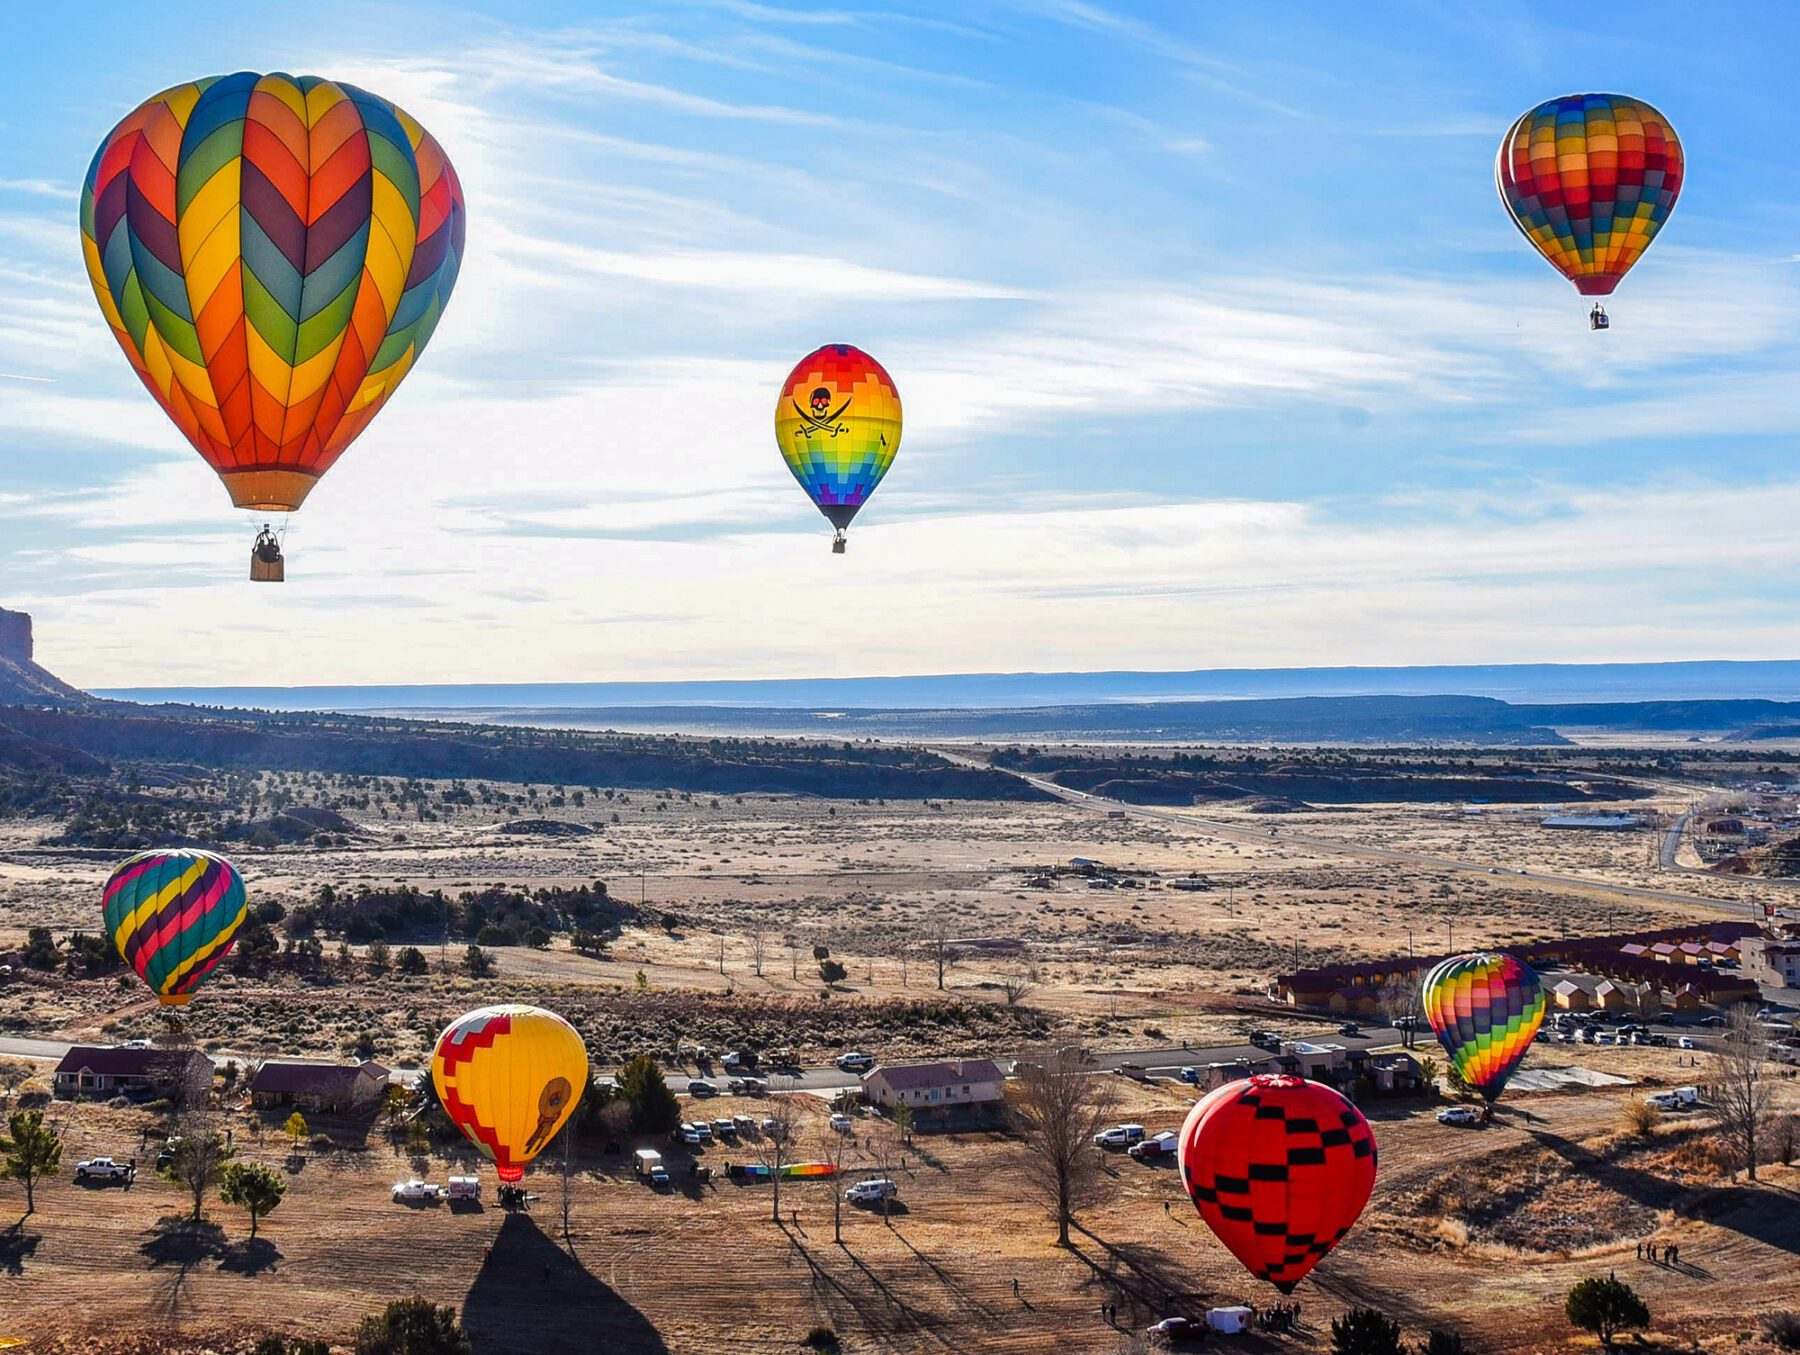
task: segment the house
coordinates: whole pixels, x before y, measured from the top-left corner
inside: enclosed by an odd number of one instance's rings
[[[1780,985],[1789,988],[1800,988],[1800,939],[1767,933],[1746,939],[1742,944],[1742,959],[1746,973],[1760,982]]]
[[[1423,1066],[1410,1054],[1401,1052],[1373,1055],[1367,1071],[1379,1093],[1402,1093],[1419,1091],[1424,1085]]]
[[[250,1085],[251,1104],[258,1109],[294,1108],[310,1112],[351,1114],[374,1107],[385,1094],[389,1081],[389,1069],[370,1060],[357,1064],[330,1064],[291,1060],[269,1060],[260,1067]]]
[[[913,1108],[934,1109],[1002,1102],[1004,1076],[994,1062],[988,1059],[968,1059],[933,1063],[877,1067],[862,1078],[865,1098],[876,1106],[890,1107],[903,1102]]]
[[[1671,993],[1666,993],[1663,1000],[1666,1008],[1674,1012],[1689,1013],[1701,1010],[1705,1004],[1705,1000],[1693,984],[1682,984]]]
[[[1611,1012],[1634,1011],[1638,1005],[1638,991],[1633,985],[1617,983],[1610,979],[1604,979],[1594,987],[1591,1004],[1595,1009]]]
[[[1562,1010],[1573,1011],[1586,1011],[1592,1007],[1592,998],[1585,988],[1572,980],[1565,979],[1554,984],[1550,991],[1550,997],[1555,1006]]]
[[[162,1095],[181,1085],[210,1085],[213,1075],[213,1062],[200,1050],[139,1047],[75,1045],[63,1057],[54,1071],[54,1092],[59,1096]]]

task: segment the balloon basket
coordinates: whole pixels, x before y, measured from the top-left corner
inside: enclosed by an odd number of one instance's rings
[[[834,536],[831,549],[833,554],[840,555],[845,554],[846,544],[846,535],[840,530]]]
[[[280,539],[266,523],[259,533],[252,548],[250,566],[250,580],[258,582],[285,582],[285,560],[281,547]]]

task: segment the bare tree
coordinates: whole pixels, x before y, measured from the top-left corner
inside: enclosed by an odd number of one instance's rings
[[[1403,1047],[1410,1048],[1416,1043],[1418,1028],[1422,1021],[1422,995],[1418,974],[1403,980],[1381,984],[1377,991],[1379,1007],[1382,1017],[1390,1025],[1401,1030]]]
[[[834,1212],[833,1219],[834,1243],[842,1244],[841,1221],[844,1192],[842,1177],[846,1153],[854,1141],[851,1134],[842,1133],[827,1124],[823,1132],[823,1159],[831,1164],[833,1169],[827,1180],[832,1193]]]
[[[1766,1067],[1767,1037],[1750,1008],[1742,1003],[1732,1009],[1714,1064],[1714,1074],[1707,1092],[1714,1106],[1721,1134],[1747,1171],[1750,1180],[1756,1181],[1761,1137],[1774,1089]]]
[[[757,921],[752,924],[751,938],[752,964],[754,975],[759,978],[763,976],[764,950],[764,929],[761,921]]]
[[[1006,1089],[1011,1111],[1028,1148],[1027,1181],[1058,1226],[1058,1245],[1069,1246],[1069,1227],[1076,1213],[1096,1201],[1102,1177],[1094,1137],[1106,1127],[1113,1105],[1112,1087],[1090,1063],[1084,1050],[1076,1046],[1040,1047],[1025,1050]]]
[[[796,981],[798,977],[798,964],[799,938],[797,934],[790,932],[785,935],[784,939],[790,951],[790,960],[791,978]]]
[[[1028,964],[1015,969],[1006,971],[1000,977],[999,986],[1008,1006],[1017,1005],[1036,991],[1037,985],[1034,967]]]
[[[803,1120],[796,1094],[790,1092],[771,1096],[761,1134],[756,1143],[757,1158],[770,1171],[772,1190],[772,1220],[779,1224],[781,1213],[780,1202],[784,1168],[788,1165]]]
[[[946,990],[946,971],[955,963],[955,952],[950,940],[947,921],[941,917],[931,919],[928,931],[928,943],[936,974],[936,985],[939,990]]]
[[[561,1129],[560,1200],[562,1227],[565,1243],[572,1248],[572,1239],[570,1235],[570,1219],[573,1178],[575,1174],[574,1151],[578,1115],[571,1115]]]

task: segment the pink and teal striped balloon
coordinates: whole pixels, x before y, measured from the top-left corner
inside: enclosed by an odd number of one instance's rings
[[[181,1006],[225,957],[247,912],[246,891],[240,874],[225,858],[201,850],[177,849],[143,852],[122,864],[108,880],[104,893],[104,923],[120,955],[156,994],[160,1004]]]

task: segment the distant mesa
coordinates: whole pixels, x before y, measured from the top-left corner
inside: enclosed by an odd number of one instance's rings
[[[35,663],[32,620],[28,614],[0,609],[0,704],[43,704],[86,703],[89,699],[86,694],[65,683]]]

